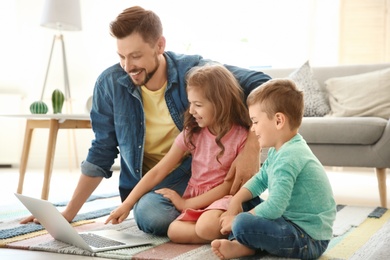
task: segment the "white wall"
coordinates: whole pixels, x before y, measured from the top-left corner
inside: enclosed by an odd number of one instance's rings
[[[109,34],[108,25],[124,8],[137,4],[155,11],[160,16],[164,26],[164,33],[167,39],[167,49],[179,52],[195,53],[227,63],[248,67],[259,67],[266,66],[283,67],[298,66],[308,59],[315,65],[333,65],[337,63],[338,52],[338,0],[242,0],[238,5],[236,1],[212,0],[200,0],[196,1],[178,0],[163,1],[159,0],[140,1],[134,0],[111,1],[107,0],[81,0],[83,30],[79,32],[64,32],[72,93],[75,98],[84,97],[92,92],[95,79],[104,68],[118,61],[114,41]],[[31,96],[39,98],[49,55],[53,35],[55,31],[39,26],[44,0],[1,0],[0,5],[0,29],[2,33],[0,49],[0,67],[2,71],[0,78],[0,89],[3,89],[5,84],[19,89]],[[46,95],[49,96],[54,87],[63,88],[63,82],[59,43],[58,44],[50,72]]]
[[[336,65],[338,58],[338,0],[243,0],[239,2],[222,0],[200,0],[196,1],[180,0],[151,0],[147,1],[131,0],[112,1],[108,0],[81,0],[83,30],[79,32],[64,32],[71,91],[73,99],[73,112],[78,113],[84,112],[86,99],[91,95],[96,78],[102,70],[118,61],[116,51],[115,42],[109,34],[108,25],[122,10],[133,5],[139,5],[155,11],[160,17],[164,26],[164,34],[167,39],[167,50],[185,53],[196,53],[222,62],[261,70],[261,67],[296,67],[310,59],[312,65]],[[0,30],[1,34],[0,49],[0,93],[19,93],[23,96],[21,113],[29,113],[28,106],[40,97],[53,36],[55,31],[39,26],[44,0],[1,0],[0,5]],[[55,88],[64,89],[59,42],[55,49],[45,93],[45,101],[50,105],[50,94]],[[55,165],[67,166],[67,137],[60,138]],[[87,138],[84,133],[78,139],[80,143],[79,154],[80,159],[84,158],[92,136],[88,131]],[[38,156],[28,164],[39,166],[35,161],[41,161],[42,145],[36,150],[32,150],[33,156]],[[44,140],[45,133],[36,135],[37,144]],[[19,141],[23,136],[15,135]]]

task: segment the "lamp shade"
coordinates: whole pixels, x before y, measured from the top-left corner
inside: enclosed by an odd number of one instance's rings
[[[81,23],[81,19],[80,0],[46,0],[44,6],[43,14],[41,21],[41,26],[53,29],[72,31],[78,31],[82,29]]]

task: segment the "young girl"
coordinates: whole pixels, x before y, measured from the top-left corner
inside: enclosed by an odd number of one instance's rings
[[[189,105],[185,115],[184,131],[179,134],[169,151],[159,163],[143,176],[141,180],[135,187],[120,207],[113,211],[105,222],[119,223],[128,217],[130,211],[139,199],[163,180],[180,162],[185,156],[192,155],[192,175],[182,198],[175,190],[164,188],[155,191],[171,201],[182,214],[169,226],[168,235],[173,242],[180,243],[207,243],[216,238],[225,237],[220,232],[219,216],[226,210],[229,198],[229,193],[232,182],[223,181],[232,163],[243,147],[245,143],[251,123],[243,99],[243,94],[233,74],[221,65],[211,64],[200,67],[196,67],[189,71],[187,78],[187,90]]]
[[[322,165],[312,152],[298,131],[303,116],[303,94],[296,87],[293,81],[286,79],[273,79],[252,91],[247,100],[250,116],[253,123],[252,129],[255,133],[262,148],[270,147],[267,158],[259,172],[247,182],[231,200],[228,209],[221,218],[221,233],[226,234],[230,233],[229,239],[217,239],[211,243],[213,252],[221,259],[227,259],[256,254],[257,250],[264,251],[282,257],[305,259],[314,259],[319,257],[326,249],[332,234],[332,227],[336,212],[336,207],[329,181]],[[269,192],[268,199],[264,201],[248,212],[242,213],[241,204],[246,201],[263,193],[268,188]]]

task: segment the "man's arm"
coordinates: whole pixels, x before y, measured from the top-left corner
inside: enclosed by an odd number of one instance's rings
[[[260,165],[260,147],[256,136],[254,132],[250,131],[249,133],[244,147],[232,164],[230,169],[226,177],[225,176],[225,181],[229,181],[234,178],[232,186],[230,190],[230,194],[234,195],[253,175],[259,171]]]
[[[230,65],[224,65],[228,70],[232,72],[244,92],[245,98],[248,96],[251,91],[260,86],[264,83],[271,79],[272,78],[268,75],[260,71],[257,71]]]
[[[85,202],[96,188],[97,188],[101,181],[102,181],[103,177],[93,177],[83,174],[81,174],[78,184],[75,190],[71,199],[66,208],[62,213],[63,215],[69,222],[72,221]]]
[[[233,163],[225,179],[226,181],[234,179],[232,186],[230,190],[230,194],[234,195],[245,182],[251,178],[254,174],[258,172],[260,165],[259,159],[260,155],[260,149],[257,138],[253,132],[249,132],[247,140],[245,146]],[[270,76],[260,71],[257,71],[235,66],[224,64],[227,69],[232,72],[235,77],[238,81],[244,93],[245,99],[253,89],[260,87],[264,83],[271,79]]]
[[[68,222],[72,221],[85,202],[100,183],[103,177],[93,177],[81,174],[78,184],[73,194],[72,198],[68,204],[66,208],[62,214]],[[25,224],[31,222],[40,223],[34,216],[30,216],[20,221],[20,224]]]

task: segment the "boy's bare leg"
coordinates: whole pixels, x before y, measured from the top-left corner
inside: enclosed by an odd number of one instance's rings
[[[168,229],[168,236],[172,242],[176,243],[195,244],[205,244],[210,242],[209,240],[205,240],[197,236],[197,235],[195,231],[195,222],[186,221],[174,220],[170,225]]]
[[[239,243],[238,241],[234,240],[230,241],[226,239],[219,239],[212,241],[211,246],[212,246],[212,250],[215,255],[221,259],[228,259],[240,257],[253,255],[255,254],[255,250],[249,248]]]

